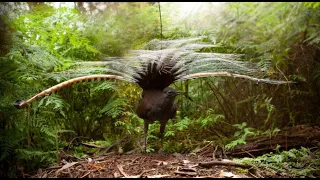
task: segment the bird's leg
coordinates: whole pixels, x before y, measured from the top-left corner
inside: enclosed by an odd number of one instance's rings
[[[164,122],[160,124],[160,134],[161,144],[159,152],[160,151],[161,151],[163,147],[163,141],[164,133],[166,125],[166,122]]]
[[[146,152],[147,137],[148,133],[148,128],[149,124],[145,119],[144,124],[144,138],[143,151]]]

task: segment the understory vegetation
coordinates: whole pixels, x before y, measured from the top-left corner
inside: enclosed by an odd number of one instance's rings
[[[111,145],[116,152],[120,147],[125,153],[134,149],[141,149],[143,137],[143,121],[135,113],[135,108],[140,97],[141,89],[133,84],[116,81],[85,82],[77,84],[35,101],[27,109],[17,109],[11,104],[19,99],[27,99],[47,88],[77,76],[104,73],[103,68],[98,72],[89,68],[81,72],[74,72],[79,63],[101,61],[107,57],[124,56],[129,50],[139,49],[152,40],[187,38],[205,36],[205,40],[215,45],[202,51],[221,53],[237,53],[245,55],[244,61],[257,62],[269,67],[265,73],[265,78],[294,81],[297,83],[280,85],[257,83],[241,79],[225,77],[211,77],[177,82],[171,86],[178,90],[185,92],[186,96],[177,96],[178,111],[176,117],[167,123],[163,151],[170,153],[195,153],[195,150],[210,143],[214,147],[219,146],[228,152],[240,145],[246,145],[251,137],[273,137],[281,133],[284,128],[296,127],[300,125],[318,125],[320,116],[320,2],[238,2],[226,3],[220,7],[218,17],[214,6],[208,2],[204,11],[192,14],[187,18],[176,21],[171,15],[174,5],[169,3],[161,7],[161,22],[159,16],[159,3],[117,3],[105,2],[108,8],[101,10],[94,4],[87,10],[78,2],[72,7],[53,7],[52,3],[16,3],[1,2],[0,57],[0,176],[17,177],[22,172],[34,172],[39,168],[48,166],[61,161],[66,152],[77,158],[83,158],[98,154]],[[313,177],[320,176],[319,165],[319,141],[313,141],[313,147],[302,147],[298,145],[290,150],[283,147],[273,147],[274,151],[260,156],[240,159],[239,161],[268,169],[277,173],[284,173],[294,177]],[[159,131],[160,124],[156,122],[149,127],[148,152],[156,152],[160,146]],[[90,143],[103,148],[87,147],[81,143]]]

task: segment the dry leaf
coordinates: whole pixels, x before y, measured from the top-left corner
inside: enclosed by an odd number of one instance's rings
[[[56,174],[65,169],[69,168],[78,163],[79,162],[73,162],[71,163],[66,163],[63,167],[56,171]]]
[[[225,172],[222,170],[221,169],[219,176],[219,177],[234,178],[240,178],[240,176],[236,175],[231,172]]]

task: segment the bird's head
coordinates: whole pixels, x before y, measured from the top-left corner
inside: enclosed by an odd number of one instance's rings
[[[178,91],[174,89],[167,87],[164,89],[163,90],[163,91],[166,95],[168,97],[175,98],[177,95],[183,93],[180,91]]]

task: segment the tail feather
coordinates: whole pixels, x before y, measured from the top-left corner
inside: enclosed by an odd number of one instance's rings
[[[214,73],[199,73],[187,75],[180,77],[179,80],[193,79],[203,77],[207,77],[222,76],[226,76],[239,78],[253,80],[251,81],[256,81],[257,83],[261,82],[271,84],[282,84],[297,83],[293,81],[283,81],[279,80],[263,79],[256,78],[245,75],[237,74],[226,72],[216,72]]]
[[[56,92],[61,89],[72,85],[78,83],[85,81],[94,80],[102,80],[111,79],[126,80],[124,77],[115,75],[92,75],[88,76],[85,76],[71,79],[58,84],[39,93],[34,96],[26,101],[21,100],[17,100],[13,105],[18,108],[23,108],[27,106],[28,104],[41,97],[52,94],[52,93]]]

